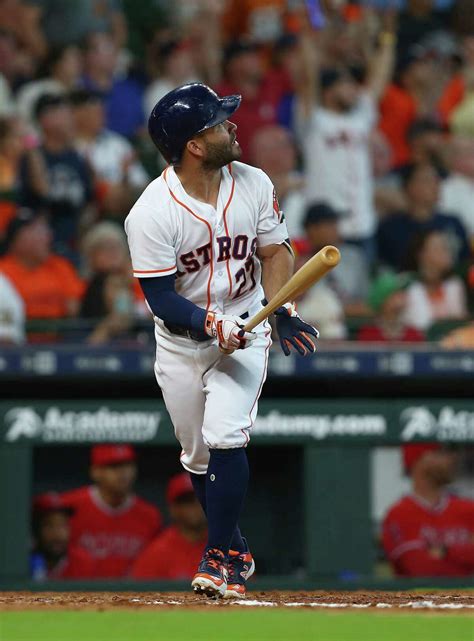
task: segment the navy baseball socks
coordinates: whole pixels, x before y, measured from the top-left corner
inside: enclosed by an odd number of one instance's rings
[[[244,448],[232,449],[211,449],[207,474],[202,476],[191,474],[192,481],[197,495],[206,513],[208,521],[208,544],[197,573],[191,582],[195,591],[210,596],[226,596],[227,588],[228,566],[233,567],[238,559],[251,559],[247,546],[238,529],[237,524],[247,489],[249,474],[247,456]],[[236,560],[231,563],[228,557],[230,548],[232,551],[231,557]],[[252,574],[254,567],[249,567],[248,577]],[[242,593],[234,596],[245,596],[245,584]],[[234,543],[241,549],[234,549]]]
[[[204,511],[207,516],[206,493],[206,474],[198,474],[190,473],[191,480],[194,488],[195,493]],[[240,552],[246,552],[248,548],[244,538],[242,536],[239,526],[237,525],[233,534],[230,546],[231,549]]]

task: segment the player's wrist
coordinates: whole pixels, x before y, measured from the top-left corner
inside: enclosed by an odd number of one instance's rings
[[[296,309],[294,303],[289,302],[288,301],[274,311],[275,315],[282,315],[286,314],[291,316],[292,315],[293,315]]]

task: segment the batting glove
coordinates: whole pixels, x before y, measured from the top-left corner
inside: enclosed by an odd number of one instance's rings
[[[275,311],[277,330],[282,350],[287,357],[290,353],[290,347],[293,347],[299,354],[303,356],[316,351],[316,346],[312,337],[319,338],[319,333],[317,329],[302,320],[296,311],[294,304],[286,303]]]
[[[246,332],[243,328],[242,320],[239,316],[225,315],[213,312],[208,312],[205,321],[205,331],[208,335],[217,339],[220,350],[226,353],[231,353],[237,349],[244,349],[250,346],[257,336],[254,332]]]

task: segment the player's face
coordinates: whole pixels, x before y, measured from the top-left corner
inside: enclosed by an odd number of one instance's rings
[[[455,477],[457,458],[456,453],[448,450],[435,450],[425,454],[425,461],[424,461],[426,473],[431,479],[435,483],[440,486],[443,486],[452,482]]]
[[[202,140],[204,144],[203,166],[209,169],[218,169],[241,157],[242,152],[236,136],[237,125],[227,120],[205,131],[202,135]]]
[[[195,495],[191,493],[178,498],[178,499],[170,505],[170,514],[174,523],[179,526],[192,530],[202,530],[206,525],[206,518],[199,502]]]
[[[46,556],[54,558],[60,558],[66,554],[69,541],[70,532],[69,523],[69,517],[62,512],[52,512],[43,516],[39,530],[39,546]]]
[[[340,110],[344,112],[352,109],[355,105],[359,95],[357,83],[349,77],[344,77],[336,83],[332,89],[334,98],[334,101]]]
[[[99,487],[105,491],[117,496],[125,496],[131,491],[135,481],[137,472],[135,463],[130,462],[113,465],[97,466],[92,468],[92,478]]]

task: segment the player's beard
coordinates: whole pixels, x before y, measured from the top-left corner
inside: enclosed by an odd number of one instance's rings
[[[206,142],[206,156],[203,162],[203,168],[206,170],[212,170],[219,169],[224,166],[235,160],[237,160],[241,157],[242,151],[238,144],[233,144],[235,137],[231,142],[221,143],[218,144],[214,143]]]

